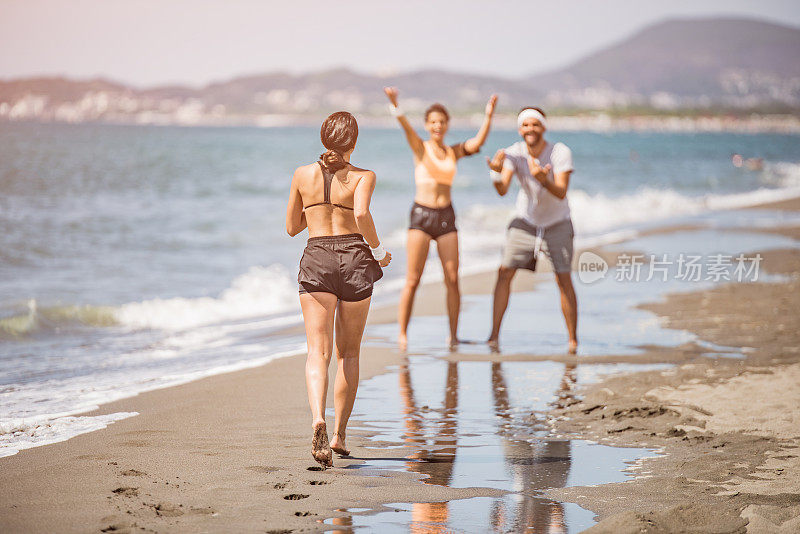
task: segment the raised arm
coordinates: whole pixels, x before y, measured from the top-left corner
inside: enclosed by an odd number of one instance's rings
[[[511,164],[505,165],[505,153],[503,149],[497,151],[492,159],[487,157],[487,163],[491,171],[493,184],[499,195],[504,196],[508,191],[514,172],[514,168]]]
[[[424,154],[424,146],[422,140],[413,128],[408,120],[399,108],[398,99],[398,90],[394,87],[385,87],[384,91],[390,102],[394,108],[393,112],[405,133],[407,141],[415,156],[420,160]]]
[[[298,168],[294,173],[290,187],[289,198],[287,206],[286,221],[286,230],[289,235],[293,237],[307,227],[306,217],[303,208],[302,200],[298,188],[299,176],[302,168]]]
[[[378,247],[380,243],[369,208],[376,181],[376,177],[375,173],[371,171],[367,171],[364,176],[360,179],[354,193],[354,213],[356,224],[360,232],[364,237],[368,245],[372,248]],[[391,254],[387,251],[384,259],[379,262],[382,268],[388,265],[391,260]]]
[[[493,94],[487,103],[485,109],[485,115],[484,120],[477,134],[463,143],[463,151],[460,155],[458,150],[456,153],[457,158],[471,155],[477,153],[485,142],[489,132],[493,115],[497,100],[497,95]]]

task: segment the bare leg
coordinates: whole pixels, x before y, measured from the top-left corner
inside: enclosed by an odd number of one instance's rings
[[[328,368],[332,352],[334,319],[337,297],[331,293],[314,292],[299,295],[303,313],[307,337],[308,355],[306,365],[306,379],[309,403],[312,414],[312,427],[314,434],[312,441],[312,456],[324,467],[332,466],[332,454],[329,446],[325,418],[325,405],[328,382]]]
[[[511,283],[516,272],[515,268],[501,266],[498,271],[497,279],[494,291],[493,316],[492,330],[487,342],[494,349],[498,348],[499,335],[501,324],[508,305],[511,288]]]
[[[449,322],[450,333],[448,339],[448,345],[453,349],[459,342],[457,333],[460,309],[460,301],[459,274],[458,276],[459,262],[458,232],[451,232],[440,237],[436,240],[438,253],[442,264],[447,295],[447,307]]]
[[[335,428],[330,445],[333,451],[343,455],[349,455],[350,451],[346,449],[345,441],[347,424],[355,401],[359,380],[359,361],[361,341],[369,309],[371,298],[355,302],[340,301],[335,324],[336,335],[335,340],[337,359],[337,372],[334,393],[334,400],[336,417]]]
[[[406,283],[400,297],[398,309],[398,319],[399,329],[398,344],[401,350],[405,350],[407,346],[407,330],[411,314],[416,291],[420,281],[428,254],[431,238],[427,233],[416,229],[409,229],[407,241],[407,268]]]
[[[578,345],[577,334],[577,300],[571,278],[571,272],[564,272],[562,273],[556,273],[556,278],[560,293],[561,307],[565,320],[569,338],[568,350],[570,354],[576,354]]]

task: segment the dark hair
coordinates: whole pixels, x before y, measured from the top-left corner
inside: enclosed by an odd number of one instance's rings
[[[438,103],[433,103],[425,112],[425,121],[427,121],[430,114],[436,112],[443,114],[449,123],[450,118],[449,114],[446,108],[442,104]]]
[[[541,108],[532,106],[524,106],[526,107],[521,108],[519,112],[517,113],[519,114],[528,109],[532,109],[537,111],[540,113],[546,118],[546,114]]]
[[[347,163],[342,154],[349,151],[355,146],[358,135],[358,125],[353,115],[345,111],[339,111],[326,118],[321,127],[320,136],[322,143],[328,150],[320,156],[320,162],[329,172],[334,173],[345,167]]]

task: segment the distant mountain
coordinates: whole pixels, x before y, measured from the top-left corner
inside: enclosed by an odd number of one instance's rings
[[[588,56],[564,68],[519,79],[512,79],[435,70],[425,70],[384,77],[359,73],[342,68],[301,75],[278,72],[240,77],[199,88],[172,86],[137,89],[107,80],[74,81],[55,77],[0,81],[0,119],[33,119],[75,122],[90,121],[193,124],[272,124],[288,122],[300,116],[317,117],[342,108],[368,116],[386,117],[386,101],[381,88],[389,84],[400,87],[404,108],[418,112],[434,101],[444,102],[456,116],[479,112],[490,93],[499,93],[502,108],[510,112],[525,104],[538,103],[551,107],[603,110],[614,107],[668,109],[722,107],[730,108],[800,110],[800,29],[750,19],[708,19],[704,20],[670,20],[645,28],[631,37]]]
[[[556,71],[532,76],[527,80],[541,90],[567,103],[592,92],[631,98],[647,99],[657,95],[674,98],[677,104],[688,102],[742,104],[775,101],[797,106],[800,101],[800,29],[749,19],[707,19],[703,20],[669,20],[646,28],[629,38]]]
[[[130,91],[125,85],[102,79],[79,81],[71,80],[61,77],[38,77],[6,81],[0,80],[0,102],[13,102],[31,94],[46,95],[52,102],[69,102],[79,99],[89,92],[97,92],[101,91],[118,93]]]
[[[268,110],[272,112],[301,113],[345,107],[359,111],[385,113],[387,101],[382,88],[387,85],[396,85],[401,88],[404,105],[411,109],[419,109],[439,100],[446,102],[454,108],[474,108],[485,103],[489,96],[500,87],[509,97],[520,98],[529,90],[518,82],[491,77],[434,70],[418,71],[390,77],[383,77],[358,73],[346,68],[340,68],[315,73],[296,75],[280,72],[237,78],[229,81],[211,84],[194,96],[209,102],[225,105],[227,109],[244,114]],[[178,87],[172,90],[156,89],[145,92],[150,96],[157,95],[168,98],[178,96]]]

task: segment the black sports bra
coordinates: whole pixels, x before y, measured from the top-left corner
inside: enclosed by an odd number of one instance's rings
[[[324,182],[324,200],[321,202],[315,203],[304,207],[304,210],[310,207],[321,205],[329,205],[352,211],[355,208],[331,202],[330,197],[330,192],[332,180],[334,175],[326,170],[326,169],[320,162],[320,167],[322,171]]]

